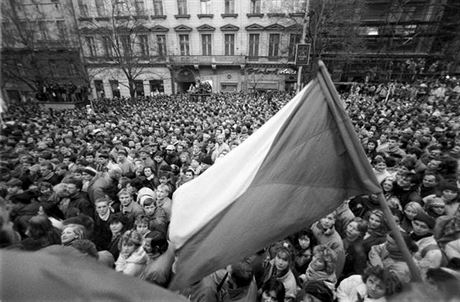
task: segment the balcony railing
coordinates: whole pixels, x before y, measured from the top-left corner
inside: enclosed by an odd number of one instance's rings
[[[206,56],[199,55],[185,56],[181,56],[173,55],[169,56],[171,64],[183,65],[184,64],[197,65],[195,64],[202,65],[214,65],[212,64],[221,65],[236,65],[245,63],[245,56],[241,55],[229,56],[220,55]]]

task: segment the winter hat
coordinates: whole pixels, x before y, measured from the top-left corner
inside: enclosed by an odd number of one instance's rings
[[[414,218],[413,220],[417,220],[426,223],[429,228],[432,229],[434,228],[435,224],[435,219],[429,215],[424,212],[419,212]]]

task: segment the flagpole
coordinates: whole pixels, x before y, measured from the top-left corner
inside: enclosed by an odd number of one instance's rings
[[[395,240],[402,253],[404,259],[408,266],[412,276],[412,281],[421,282],[422,280],[419,269],[418,268],[413,260],[412,256],[401,234],[401,232],[395,221],[393,216],[388,205],[384,196],[383,192],[378,194],[379,202],[386,218],[388,224]]]

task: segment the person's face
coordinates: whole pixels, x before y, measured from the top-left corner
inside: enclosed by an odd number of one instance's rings
[[[72,184],[68,183],[67,185],[66,183],[66,188],[70,196],[71,195],[72,195],[78,192],[78,190],[75,184]]]
[[[113,234],[118,234],[122,231],[123,227],[123,224],[120,222],[114,222],[116,223],[111,223],[110,226],[109,226],[112,233]]]
[[[437,185],[436,178],[434,175],[425,175],[422,182],[424,187],[428,188],[432,188],[436,186]]]
[[[157,189],[157,199],[160,200],[161,200],[167,197],[168,195],[167,191],[165,189],[161,188]]]
[[[93,176],[85,172],[82,172],[82,180],[86,181],[90,181],[93,177]]]
[[[153,204],[149,204],[151,205],[145,205],[144,207],[144,211],[147,216],[153,215],[155,211],[155,205]]]
[[[262,294],[262,301],[260,302],[282,302],[277,300],[276,292],[273,290],[269,291],[264,291]]]
[[[190,180],[193,179],[193,175],[191,171],[190,173],[189,171],[185,173],[185,178],[186,180]]]
[[[369,218],[369,228],[372,229],[376,229],[380,227],[381,225],[381,220],[377,215],[371,214]]]
[[[427,164],[427,168],[431,170],[437,170],[439,167],[441,163],[441,161],[434,159],[430,160]]]
[[[106,215],[109,210],[109,205],[105,202],[98,202],[100,203],[96,203],[96,212],[101,216],[102,216]]]
[[[383,190],[386,192],[388,192],[392,190],[393,188],[393,182],[390,180],[385,180],[382,185]]]
[[[287,269],[289,265],[289,258],[288,260],[289,255],[288,255],[284,252],[278,252],[275,258],[275,267],[276,267],[278,271],[283,271]]]
[[[155,156],[154,159],[157,163],[161,163],[163,159],[161,156]]]
[[[324,230],[324,234],[327,235],[329,235],[333,233],[333,228],[335,223],[335,219],[333,215],[331,214],[325,217],[320,220],[320,223]]]
[[[167,184],[168,182],[168,178],[164,176],[163,176],[159,178],[159,182],[162,184]]]
[[[199,166],[199,162],[195,159],[193,159],[190,164],[190,168],[191,166],[194,170],[195,169]]]
[[[149,168],[144,168],[144,175],[147,177],[149,177],[153,174],[151,169]]]
[[[379,299],[385,296],[386,290],[384,284],[381,279],[380,279],[373,275],[372,275],[368,277],[365,285],[366,285],[367,292],[368,296],[372,299]]]
[[[130,243],[124,243],[122,244],[121,253],[128,255],[130,255],[135,251],[136,247],[134,244]]]
[[[406,216],[409,220],[413,220],[413,218],[417,215],[417,211],[412,207],[410,206],[406,208],[404,212]]]
[[[455,199],[457,197],[458,193],[455,191],[448,189],[444,189],[442,192],[442,197],[447,201],[451,201]]]
[[[40,171],[41,175],[47,175],[50,171],[48,168],[48,166],[40,166]]]
[[[103,157],[98,157],[97,159],[97,163],[100,164],[104,165],[107,161],[107,159]]]
[[[119,196],[120,203],[124,206],[126,207],[127,206],[132,202],[132,199],[130,195],[128,194],[123,194]]]
[[[374,142],[368,142],[367,146],[369,150],[374,150],[375,148],[376,147]]]
[[[393,139],[389,139],[388,142],[388,146],[391,148],[395,148],[399,145],[398,144],[397,140]]]
[[[408,188],[412,185],[411,180],[411,178],[409,177],[399,177],[399,179],[397,181],[398,185],[403,188]]]
[[[349,223],[346,228],[346,234],[347,238],[356,238],[360,236],[361,234],[361,233],[358,229],[358,223],[355,221],[353,221]]]
[[[141,223],[136,226],[136,230],[142,235],[146,234],[149,231],[148,224],[144,223]]]
[[[151,245],[152,238],[147,238],[144,240],[144,244],[143,247],[145,251],[147,254],[151,254],[153,251],[153,249]]]
[[[313,270],[318,271],[322,271],[325,269],[325,265],[326,265],[322,257],[318,256],[319,255],[314,255],[310,264],[310,266]]]
[[[386,168],[387,167],[385,163],[384,162],[380,162],[375,165],[375,169],[380,172],[384,171]]]
[[[305,249],[309,248],[310,244],[310,238],[307,236],[303,236],[299,238],[298,241],[301,248],[301,249]]]
[[[94,161],[94,156],[92,155],[87,155],[86,158],[85,158],[88,163],[93,163]]]
[[[429,152],[432,157],[435,158],[439,158],[441,156],[442,152],[440,149],[434,149]]]
[[[74,177],[77,179],[81,180],[82,178],[82,173],[78,172],[73,172],[72,175]]]
[[[424,222],[417,220],[412,220],[412,224],[413,230],[416,235],[421,236],[428,234],[430,230],[427,224]]]
[[[72,228],[69,227],[64,229],[61,235],[61,242],[62,244],[66,244],[71,242],[76,239],[78,239],[78,235],[76,234]]]

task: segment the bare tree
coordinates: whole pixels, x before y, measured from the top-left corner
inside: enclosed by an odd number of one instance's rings
[[[90,34],[96,34],[101,39],[103,47],[103,56],[95,59],[88,57],[87,59],[89,67],[93,68],[95,62],[105,64],[109,67],[114,67],[122,72],[127,80],[127,85],[122,82],[120,84],[128,87],[132,98],[136,95],[136,79],[145,72],[145,68],[152,58],[151,54],[152,50],[149,45],[148,38],[149,29],[145,27],[143,21],[145,12],[143,7],[140,7],[140,2],[109,0],[104,0],[104,13],[107,17],[104,21],[94,20],[89,22],[89,27],[84,29],[82,36],[86,32]],[[98,70],[106,74],[112,68],[101,68]],[[116,74],[108,74],[110,78],[117,79]],[[90,72],[94,75],[98,73],[94,71]],[[99,14],[103,13],[99,10]]]

